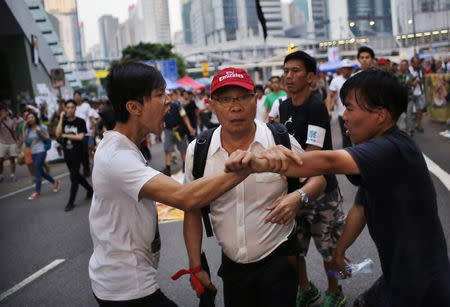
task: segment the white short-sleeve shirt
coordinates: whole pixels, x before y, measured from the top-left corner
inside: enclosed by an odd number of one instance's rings
[[[256,114],[255,118],[260,121],[263,122],[264,122],[264,117],[266,110],[265,106],[264,108],[264,102],[266,97],[265,95],[261,97],[263,98],[257,100],[257,107]],[[267,123],[267,120],[266,121]]]
[[[75,116],[78,117],[82,118],[86,122],[88,122],[89,118],[90,109],[91,109],[90,105],[86,102],[83,102],[81,105],[77,106],[75,112]]]
[[[89,133],[85,134],[89,136],[93,134],[93,127],[91,127],[91,123],[90,118],[92,117],[94,120],[95,123],[98,118],[99,118],[99,114],[97,110],[93,108],[90,108],[89,113],[88,120],[86,121],[87,131]]]
[[[216,237],[226,256],[235,262],[242,263],[250,263],[258,261],[266,257],[288,238],[294,228],[295,222],[285,225],[269,223],[264,223],[264,220],[271,211],[265,210],[279,197],[287,193],[287,182],[282,179],[279,174],[266,172],[266,173],[251,174],[242,182],[215,200],[210,205],[212,226]],[[203,176],[212,176],[222,172],[226,161],[229,156],[226,150],[221,145],[221,125],[213,132]],[[248,150],[255,153],[276,145],[273,136],[269,128],[263,123],[255,120],[256,131],[254,140]],[[186,158],[185,182],[190,182],[194,180],[192,173],[195,144],[195,139],[188,147]],[[290,136],[292,150],[297,153],[303,152],[302,148],[294,138]]]
[[[160,173],[147,165],[145,159],[135,144],[123,134],[115,131],[104,132],[104,138],[100,143],[95,154],[92,178],[94,193],[89,215],[90,229],[94,250],[89,263],[89,273],[94,294],[99,298],[105,300],[128,300],[140,298],[151,294],[159,288],[156,279],[160,247],[157,210],[155,201],[146,199],[138,199],[139,192],[145,183]]]
[[[343,85],[347,79],[346,79],[341,75],[337,75],[332,81],[329,87],[329,90],[335,92],[337,96],[336,98],[338,103],[338,107],[337,112],[338,110],[338,116],[340,116],[342,117],[346,109],[342,102],[340,98],[340,91]]]
[[[280,116],[279,107],[281,102],[287,99],[286,95],[281,97],[275,100],[269,113],[269,117],[274,118],[279,118]]]

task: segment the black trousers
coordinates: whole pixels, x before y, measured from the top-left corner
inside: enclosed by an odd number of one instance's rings
[[[137,299],[125,301],[110,301],[102,300],[98,298],[93,294],[98,303],[102,307],[142,307],[146,306],[151,307],[178,307],[175,303],[169,299],[158,289],[157,291],[145,297]]]
[[[286,307],[296,307],[296,298],[298,287],[298,275],[297,256],[287,249],[285,242],[267,257],[255,263],[243,264],[234,262],[222,253],[222,264],[219,270],[219,275],[223,280],[225,307],[277,307],[281,306]]]
[[[65,150],[64,153],[64,158],[70,173],[71,186],[69,199],[68,204],[73,205],[75,200],[78,189],[80,183],[88,192],[92,192],[94,190],[91,186],[87,181],[80,173],[80,165],[82,160],[82,156],[79,151],[75,151]]]
[[[352,143],[349,136],[345,133],[346,129],[345,130],[344,123],[345,123],[342,117],[343,116],[339,116],[338,118],[341,131],[343,146],[343,148],[351,147],[352,145]]]
[[[83,172],[84,176],[89,176],[90,174],[90,163],[89,159],[88,146],[89,136],[84,136],[83,141],[83,147],[82,156]]]

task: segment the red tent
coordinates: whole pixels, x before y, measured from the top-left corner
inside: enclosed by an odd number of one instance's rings
[[[181,85],[181,86],[195,90],[203,90],[206,88],[204,84],[197,82],[193,79],[187,75],[177,81],[177,84]]]

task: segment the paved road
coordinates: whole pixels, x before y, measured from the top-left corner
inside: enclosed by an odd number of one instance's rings
[[[61,176],[62,184],[60,193],[54,194],[49,184],[43,185],[43,195],[39,200],[31,201],[26,200],[33,189],[26,190],[7,197],[5,195],[30,186],[23,166],[18,168],[18,181],[13,183],[5,182],[0,184],[0,277],[0,298],[5,292],[57,259],[65,259],[62,263],[26,285],[0,302],[0,306],[97,306],[91,292],[87,269],[88,262],[92,251],[88,222],[89,203],[83,199],[84,191],[80,188],[76,209],[67,213],[63,211],[68,196],[69,182],[65,165],[61,163],[52,165],[52,174]],[[175,282],[169,277],[179,269],[187,265],[187,258],[182,237],[182,222],[164,224],[160,226],[162,241],[162,252],[158,279],[164,292],[181,306],[197,306],[198,302],[187,281],[187,276]],[[346,295],[350,302],[377,278],[380,272],[379,262],[374,245],[368,235],[366,229],[349,251],[350,258],[359,261],[370,257],[376,262],[376,273],[369,275],[355,277],[342,283]],[[450,162],[448,158],[450,151],[450,142],[437,134],[440,130],[444,130],[444,126],[427,120],[425,124],[426,134],[415,137],[424,153],[449,174]],[[450,193],[433,174],[433,179],[438,196],[439,213],[446,235],[448,246],[450,235]],[[310,277],[323,292],[326,287],[326,280],[319,255],[312,245],[307,261]],[[220,250],[215,239],[205,239],[204,245],[213,273],[219,268]],[[338,178],[345,202],[344,207],[347,212],[353,200],[355,189],[342,175]],[[153,159],[151,164],[159,170],[164,164],[161,144],[155,144],[152,148]],[[332,125],[336,149],[340,147],[340,139],[337,123],[333,120]],[[222,306],[221,281],[214,275],[213,282],[220,288],[216,306]],[[320,301],[314,305],[320,306]]]

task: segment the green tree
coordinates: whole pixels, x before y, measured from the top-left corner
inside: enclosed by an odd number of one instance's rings
[[[130,60],[136,61],[155,60],[176,59],[177,65],[177,72],[179,77],[184,77],[187,73],[186,64],[182,56],[176,53],[172,52],[173,46],[172,44],[148,43],[142,43],[142,42],[136,45],[129,46],[122,50],[122,56],[121,61],[125,61]]]
[[[82,83],[83,88],[85,89],[88,94],[92,92],[94,92],[96,95],[98,92],[98,85],[94,83],[91,83],[90,80],[83,80]]]

